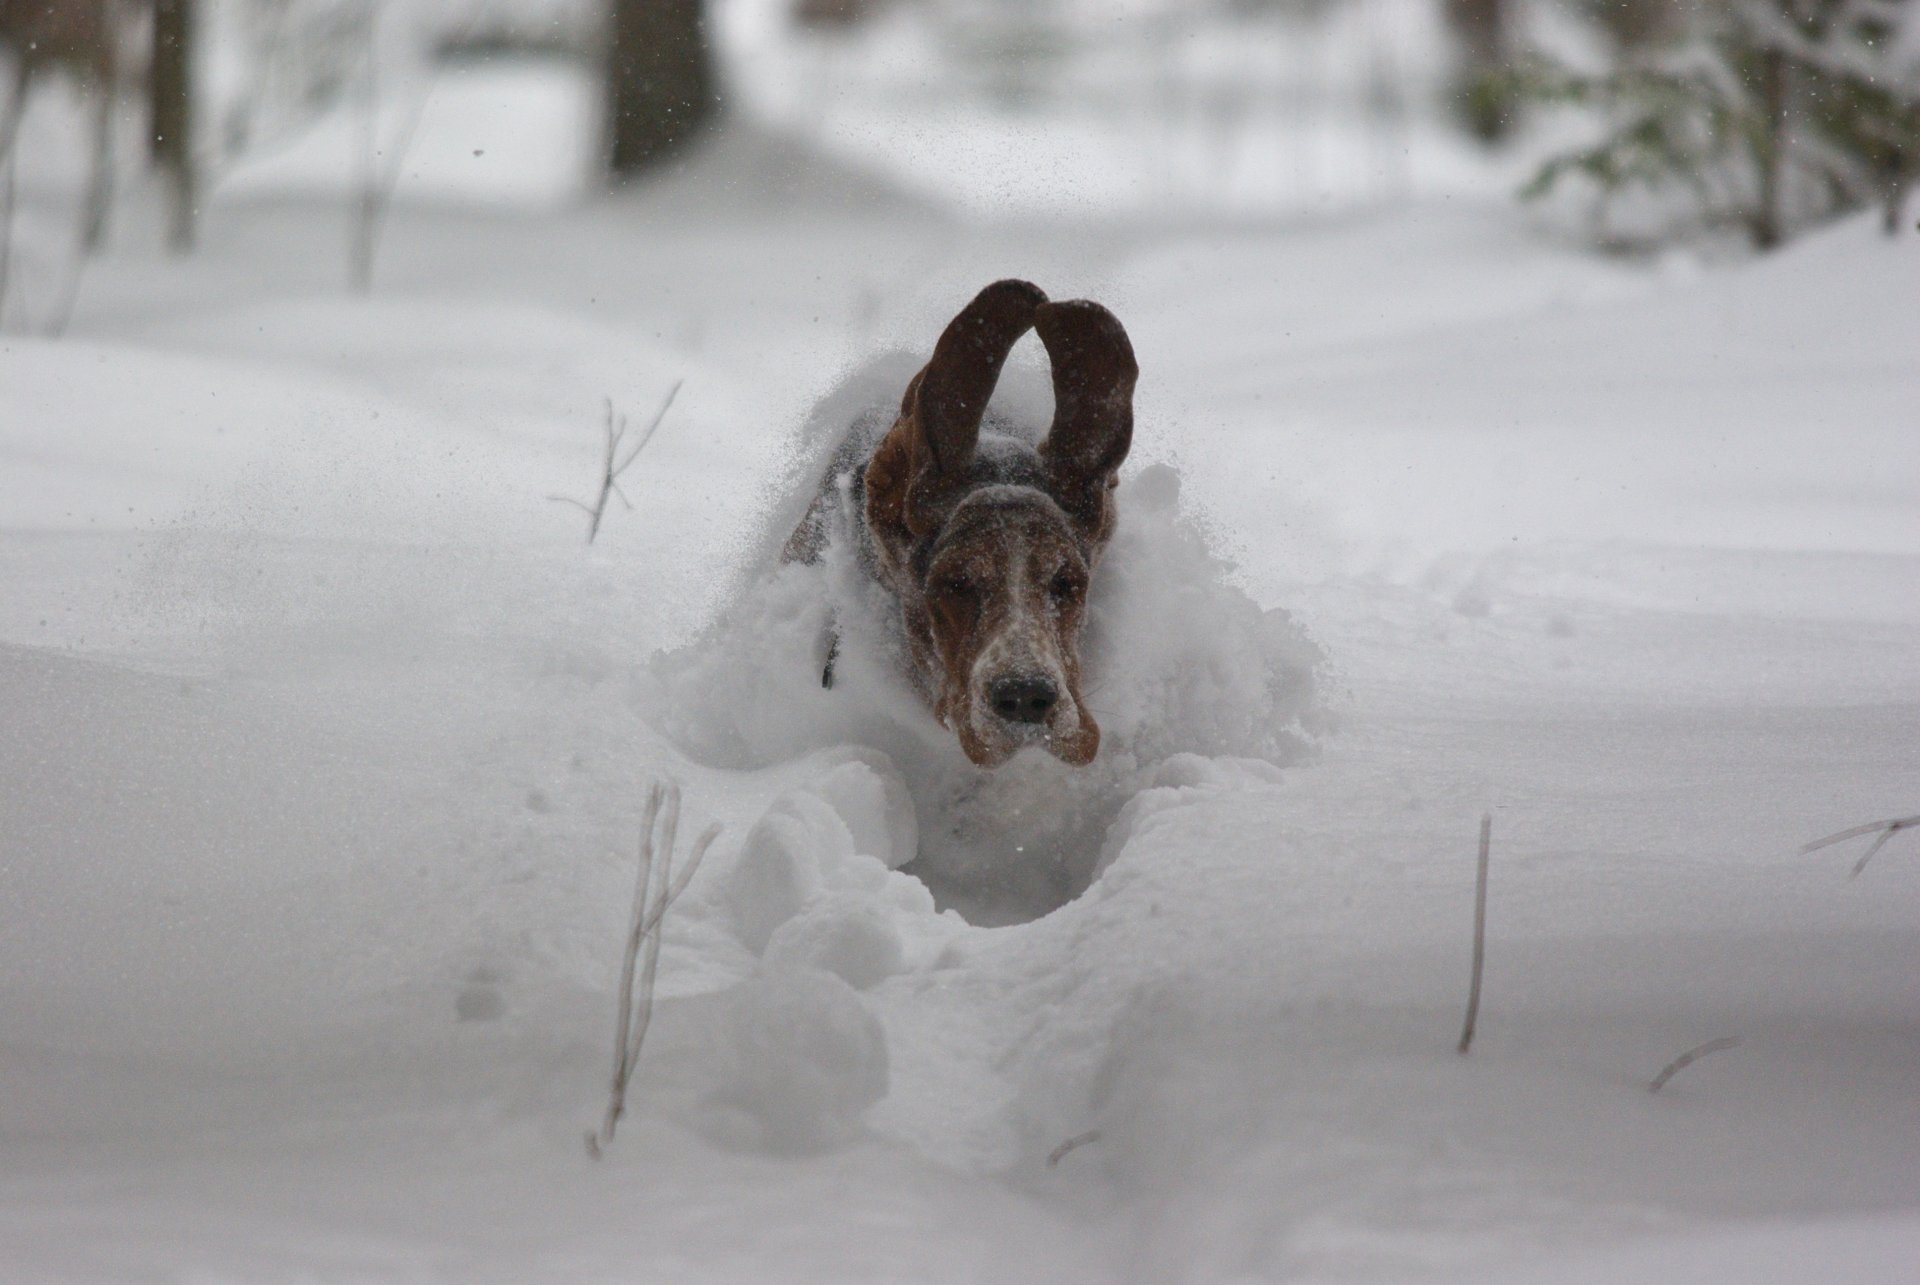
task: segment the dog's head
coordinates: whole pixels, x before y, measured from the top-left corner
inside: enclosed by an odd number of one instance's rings
[[[1003,280],[982,291],[945,329],[928,363],[909,384],[898,419],[872,455],[864,480],[866,518],[882,576],[899,598],[915,663],[937,713],[976,765],[997,766],[1026,744],[1040,745],[1070,765],[1088,764],[1098,751],[1100,731],[1082,696],[1078,644],[1090,578],[1113,527],[1112,487],[1130,445],[1136,364],[1125,330],[1107,309],[1087,301],[1051,302],[1030,283]],[[1006,437],[981,438],[981,418],[1010,348],[1029,328],[1036,329],[1051,361],[1055,411],[1051,427],[1037,448]]]

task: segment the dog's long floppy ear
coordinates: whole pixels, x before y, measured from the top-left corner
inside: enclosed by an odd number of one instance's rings
[[[1100,541],[1110,533],[1111,513],[1107,495],[1130,448],[1133,420],[1132,399],[1139,369],[1128,337],[1118,318],[1098,303],[1080,300],[1045,304],[1036,310],[1035,325],[1051,361],[1056,416],[1041,449],[1054,497],[1089,537]]]
[[[900,417],[872,459],[867,477],[868,494],[880,509],[880,519],[901,523],[917,536],[938,525],[940,501],[965,481],[973,462],[983,413],[1011,347],[1033,324],[1036,311],[1047,301],[1044,293],[1030,282],[1008,279],[987,286],[945,327],[926,366],[911,380],[902,402]]]

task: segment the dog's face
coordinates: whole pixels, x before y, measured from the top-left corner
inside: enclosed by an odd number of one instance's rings
[[[1026,744],[1038,744],[1075,766],[1092,761],[1100,734],[1081,693],[1078,643],[1091,569],[1089,556],[1064,513],[1043,493],[1028,487],[994,486],[976,491],[962,501],[941,531],[923,581],[924,616],[938,683],[934,707],[974,763],[995,766]]]
[[[1090,579],[1113,526],[1111,490],[1130,441],[1134,360],[1124,332],[1107,310],[1086,302],[1053,304],[1026,282],[1000,282],[984,291],[948,326],[927,366],[909,386],[899,420],[876,450],[865,473],[866,514],[881,574],[900,600],[906,636],[933,709],[975,764],[997,767],[1025,745],[1040,746],[1069,764],[1085,765],[1096,755],[1101,734],[1082,692],[1078,646]],[[1056,413],[1052,429],[1037,449],[1001,439],[983,450],[979,419],[1008,350],[1028,327],[1038,328],[1053,365]]]

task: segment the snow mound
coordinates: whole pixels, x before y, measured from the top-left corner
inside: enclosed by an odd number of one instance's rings
[[[858,989],[865,990],[904,970],[906,963],[902,937],[886,907],[867,895],[841,892],[828,894],[807,906],[772,933],[764,957],[770,968],[783,972],[806,966],[829,972]]]
[[[820,775],[774,799],[747,835],[737,854],[718,879],[715,897],[722,919],[742,945],[755,954],[768,953],[787,925],[824,896],[840,896],[843,910],[853,902],[909,912],[931,912],[933,908],[923,884],[893,869],[913,854],[914,826],[912,803],[898,772],[876,755],[841,752],[827,756]],[[847,949],[838,938],[871,936],[860,929],[821,921],[805,945],[785,934],[787,954],[798,953],[816,962]],[[862,962],[834,972],[868,974],[874,966]],[[871,955],[873,947],[856,946],[861,955]]]
[[[1301,761],[1326,723],[1320,692],[1321,651],[1286,610],[1262,608],[1236,583],[1232,566],[1212,550],[1200,521],[1182,507],[1180,474],[1168,464],[1153,464],[1124,479],[1119,492],[1120,525],[1095,577],[1082,647],[1087,699],[1103,730],[1100,756],[1089,768],[1069,768],[1036,749],[993,772],[972,766],[911,685],[895,603],[858,570],[847,531],[837,531],[818,565],[774,565],[769,554],[710,628],[685,646],[656,655],[639,679],[636,695],[644,717],[696,762],[734,770],[762,769],[820,751],[861,747],[894,763],[910,802],[890,804],[891,838],[877,855],[888,868],[909,863],[940,899],[976,922],[1010,922],[1045,913],[1078,893],[1091,879],[1107,825],[1134,793],[1152,784],[1161,765],[1182,755],[1253,760],[1278,768]],[[812,895],[790,855],[799,848],[848,848],[816,802],[795,799],[770,811],[747,846],[761,851],[750,878],[767,884],[760,894],[739,898],[742,938],[760,950],[777,924],[763,921],[774,905],[783,923]],[[821,686],[830,624],[840,637],[834,687]],[[917,842],[904,850],[898,835],[910,810],[919,819]],[[849,774],[838,788],[872,790],[873,783]]]
[[[722,995],[722,1047],[731,1054],[715,1064],[716,1079],[709,1105],[716,1109],[708,1130],[739,1144],[789,1152],[820,1150],[840,1142],[859,1131],[861,1113],[886,1095],[889,1081],[887,1042],[879,1020],[847,982],[824,971],[805,969],[760,974]]]

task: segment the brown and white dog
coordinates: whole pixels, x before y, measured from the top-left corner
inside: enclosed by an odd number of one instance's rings
[[[813,561],[821,554],[836,476],[844,476],[861,565],[895,598],[919,688],[974,764],[997,767],[1023,746],[1037,745],[1076,767],[1093,761],[1101,731],[1083,698],[1078,647],[1089,583],[1115,522],[1112,490],[1131,441],[1136,362],[1125,330],[1106,308],[1088,301],[1052,302],[1030,282],[1003,279],[980,292],[944,329],[927,364],[908,382],[897,417],[877,442],[856,433],[836,458],[833,474],[785,548],[787,560]],[[1009,351],[1029,329],[1036,330],[1051,362],[1055,416],[1037,444],[983,417]],[[834,644],[829,651],[822,683],[833,685]]]

